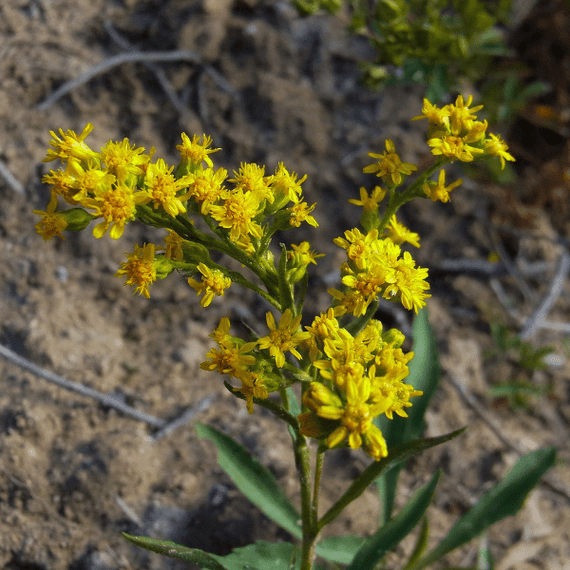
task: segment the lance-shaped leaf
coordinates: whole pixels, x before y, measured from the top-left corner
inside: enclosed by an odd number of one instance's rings
[[[215,555],[198,549],[190,548],[173,542],[154,539],[147,537],[129,535],[122,532],[124,538],[136,545],[165,556],[196,564],[205,569],[212,570],[290,570],[294,546],[293,544],[285,542],[276,543],[260,542],[240,548],[234,549],[231,554],[224,556]]]
[[[522,506],[527,495],[539,482],[542,477],[555,463],[556,453],[555,448],[548,448],[530,453],[520,459],[500,482],[484,494],[478,502],[466,513],[461,517],[448,534],[436,548],[411,568],[415,570],[424,568],[438,560],[453,550],[476,537],[487,528],[496,522],[506,517],[515,515]]]
[[[195,425],[198,435],[210,439],[218,449],[218,463],[231,478],[242,493],[271,519],[298,539],[302,537],[302,531],[298,523],[300,516],[283,492],[279,486],[273,474],[256,460],[250,456],[246,449],[228,436],[211,427],[197,423]]]
[[[372,482],[388,468],[392,468],[409,458],[425,450],[451,440],[461,434],[467,428],[463,428],[443,436],[432,438],[419,439],[390,449],[387,457],[374,462],[359,475],[342,496],[319,521],[319,530],[335,519],[346,506],[359,497]]]
[[[365,542],[346,570],[373,570],[388,551],[398,545],[413,529],[424,515],[432,499],[441,472],[439,469],[432,478],[430,482],[416,492],[397,516],[393,517],[388,523],[384,525],[371,537]]]

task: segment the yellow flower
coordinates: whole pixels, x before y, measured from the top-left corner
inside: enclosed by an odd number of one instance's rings
[[[264,399],[268,399],[268,391],[264,384],[265,380],[256,372],[247,371],[239,376],[242,383],[241,388],[239,388],[239,392],[245,397],[247,408],[249,414],[253,413],[253,398]]]
[[[476,117],[473,113],[483,108],[483,104],[471,109],[467,108],[472,104],[473,98],[470,94],[466,103],[464,101],[463,96],[459,94],[454,105],[450,105],[450,125],[451,133],[455,135],[460,135],[464,131],[471,131]]]
[[[318,227],[318,223],[313,216],[310,215],[316,206],[316,204],[314,204],[309,207],[307,203],[302,201],[297,203],[291,207],[286,209],[290,214],[289,224],[294,227],[300,227],[301,223],[305,222],[314,227]]]
[[[291,245],[293,251],[288,251],[287,256],[288,260],[295,260],[298,265],[302,266],[306,266],[311,263],[317,265],[316,259],[324,256],[326,254],[319,254],[315,252],[317,251],[310,250],[310,244],[307,240],[298,245],[292,244]]]
[[[154,261],[154,257],[155,247],[153,243],[145,244],[142,248],[136,243],[133,253],[127,254],[127,261],[122,263],[120,269],[116,272],[115,277],[127,276],[127,281],[123,284],[136,287],[134,293],[138,292],[140,295],[144,295],[146,298],[150,298],[149,289],[149,285],[156,280],[156,271]]]
[[[302,192],[301,184],[307,179],[307,175],[305,175],[298,181],[296,172],[289,173],[282,162],[279,162],[274,174],[269,179],[269,183],[274,195],[276,196],[285,196],[290,201],[297,203],[299,202]]]
[[[96,217],[103,217],[104,221],[100,223],[93,228],[93,234],[95,238],[102,238],[110,227],[112,227],[109,234],[112,239],[119,239],[124,231],[125,224],[134,218],[136,212],[135,208],[136,204],[140,204],[142,199],[139,194],[133,194],[132,190],[123,184],[120,184],[112,188],[98,193],[92,198],[86,198],[81,201],[81,205],[85,207],[94,209]]]
[[[238,173],[234,171],[235,178],[228,180],[236,184],[236,189],[240,189],[247,193],[253,193],[259,202],[266,200],[272,204],[274,200],[274,195],[272,191],[269,187],[264,176],[265,168],[266,167],[251,163],[241,163]]]
[[[369,196],[364,186],[360,188],[360,200],[353,199],[349,199],[348,202],[353,204],[359,206],[363,207],[364,212],[368,212],[377,210],[379,203],[383,200],[385,196],[387,191],[376,185],[375,187]]]
[[[386,184],[399,185],[402,183],[402,175],[409,175],[417,169],[417,166],[410,163],[402,162],[399,156],[395,151],[395,146],[391,140],[387,139],[385,142],[386,151],[382,154],[368,153],[370,157],[379,159],[377,163],[367,166],[363,170],[364,173],[372,173],[376,172],[376,176],[382,177]]]
[[[94,128],[91,123],[87,123],[80,135],[77,135],[73,130],[69,130],[65,134],[61,128],[59,129],[60,139],[53,130],[49,132],[53,138],[49,143],[56,150],[48,149],[46,158],[42,162],[47,162],[58,159],[64,162],[74,158],[86,164],[94,163],[99,165],[99,159],[97,155],[84,141],[87,136]]]
[[[501,168],[504,169],[505,165],[505,160],[511,161],[515,161],[514,157],[507,152],[508,148],[507,143],[503,141],[499,135],[489,134],[489,138],[484,141],[485,151],[492,156],[499,157],[501,162]]]
[[[428,140],[427,142],[428,146],[433,147],[431,151],[433,155],[443,155],[453,160],[458,159],[465,162],[469,162],[474,160],[474,154],[481,154],[485,151],[466,144],[464,138],[451,135],[442,135],[440,138],[436,137]]]
[[[218,343],[220,349],[211,349],[206,355],[210,360],[203,361],[200,365],[201,369],[209,371],[216,371],[221,374],[227,374],[231,377],[241,378],[256,361],[255,357],[249,353],[255,348],[256,343],[254,342],[239,344],[228,333],[230,326],[229,319],[222,318],[218,327],[210,336]]]
[[[258,198],[253,193],[245,192],[241,189],[235,189],[227,196],[222,205],[212,205],[210,209],[210,214],[212,218],[218,222],[220,227],[225,228],[230,230],[230,239],[235,242],[242,236],[249,234],[258,239],[262,237],[262,227],[253,220],[262,206]]]
[[[108,171],[116,176],[119,181],[125,181],[128,175],[141,176],[144,172],[143,168],[150,162],[150,156],[143,154],[145,149],[142,147],[137,148],[133,143],[132,147],[128,138],[124,138],[121,142],[108,141],[101,149],[99,156],[105,165]]]
[[[65,201],[72,205],[76,205],[79,203],[72,198],[77,192],[75,185],[76,178],[68,172],[61,170],[55,171],[51,170],[48,174],[44,175],[42,179],[42,183],[50,184],[53,192],[63,197]],[[73,159],[68,162],[68,165],[75,161]]]
[[[227,170],[223,168],[219,168],[215,173],[212,168],[203,169],[201,167],[197,172],[188,174],[185,178],[188,185],[188,192],[180,199],[187,199],[191,197],[200,207],[200,211],[202,215],[207,215],[210,211],[212,205],[225,196],[226,192],[223,183],[227,176]]]
[[[35,226],[36,232],[42,237],[44,241],[49,241],[56,235],[63,239],[66,239],[61,232],[65,230],[68,224],[61,213],[55,211],[57,204],[57,194],[52,192],[50,201],[46,207],[46,211],[34,210],[33,213],[43,217]]]
[[[450,106],[448,105],[440,109],[437,105],[433,104],[425,97],[423,101],[422,115],[413,117],[411,120],[418,120],[427,118],[430,124],[441,127],[449,125],[449,116],[451,112]]]
[[[156,164],[149,164],[147,168],[142,193],[144,199],[141,203],[153,202],[154,209],[163,208],[171,217],[175,217],[179,214],[187,211],[181,199],[187,199],[186,196],[177,197],[177,193],[188,185],[186,177],[176,180],[172,173],[174,166],[168,167],[163,159],[158,159]]]
[[[225,276],[220,270],[208,268],[204,263],[199,263],[198,269],[202,275],[202,281],[198,282],[192,278],[188,278],[188,284],[196,290],[198,296],[205,292],[205,296],[201,299],[200,304],[203,307],[208,307],[211,303],[215,296],[223,296],[225,291],[231,284],[231,279]]]
[[[198,166],[204,161],[210,168],[213,168],[213,163],[208,155],[214,152],[221,150],[220,148],[207,148],[213,143],[212,138],[203,134],[202,137],[202,143],[199,143],[199,136],[194,134],[191,141],[186,133],[181,133],[182,144],[175,146],[180,152],[182,161]]]
[[[278,327],[271,312],[266,313],[267,325],[271,333],[257,341],[259,348],[264,349],[268,349],[270,354],[275,360],[278,368],[282,368],[285,363],[285,352],[290,352],[299,359],[303,359],[301,355],[295,347],[303,341],[311,337],[310,333],[306,332],[296,332],[298,331],[302,316],[300,315],[294,318],[291,309],[286,309],[279,321]]]
[[[424,193],[434,202],[438,200],[442,201],[444,203],[448,202],[450,199],[449,193],[455,188],[462,184],[463,180],[459,179],[448,186],[445,185],[445,170],[442,169],[439,174],[438,180],[437,184],[431,181],[424,183],[423,188]]]
[[[419,234],[412,232],[402,224],[398,222],[395,215],[393,215],[388,224],[386,229],[387,231],[386,237],[391,240],[395,244],[400,244],[406,242],[418,248],[420,247],[419,240]]]
[[[389,285],[385,290],[383,296],[388,299],[393,297],[399,295],[402,303],[405,308],[409,310],[413,309],[417,314],[419,309],[426,305],[424,299],[432,296],[423,292],[429,288],[429,284],[425,280],[429,271],[425,268],[415,267],[415,262],[410,253],[406,251],[396,264],[394,273],[389,279]]]
[[[165,250],[164,258],[171,259],[178,261],[182,261],[183,257],[182,244],[186,241],[182,238],[175,232],[173,230],[167,229],[168,233],[163,239],[165,246],[161,246],[156,248],[158,250]]]

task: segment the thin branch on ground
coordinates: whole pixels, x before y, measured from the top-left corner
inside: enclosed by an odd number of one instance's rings
[[[180,415],[153,434],[152,440],[157,441],[172,433],[172,432],[188,422],[196,415],[200,412],[208,408],[215,398],[212,394],[202,399],[197,405],[189,407]]]
[[[498,278],[491,278],[489,281],[489,285],[494,292],[497,298],[505,310],[511,317],[520,327],[524,322],[524,316],[517,310],[513,307],[513,303],[504,290],[503,286]]]
[[[496,231],[491,228],[489,233],[495,249],[505,267],[515,282],[525,298],[529,301],[536,301],[536,295],[530,288],[517,266],[511,259]]]
[[[445,376],[456,390],[461,398],[466,404],[470,408],[476,413],[504,446],[513,451],[521,457],[533,450],[524,450],[503,436],[501,431],[487,413],[481,404],[477,401],[475,397],[469,393],[455,375],[448,371]],[[562,497],[570,504],[570,495],[566,489],[562,488],[558,482],[553,482],[551,474],[546,474],[542,479],[540,483],[548,488],[553,492]]]
[[[565,282],[570,272],[570,256],[565,248],[560,259],[557,272],[550,286],[548,293],[541,303],[537,307],[532,315],[526,321],[520,335],[522,340],[528,340],[544,322],[553,304],[561,293]]]
[[[0,160],[0,175],[4,180],[15,192],[23,195],[25,192],[24,187],[12,174],[4,163]]]
[[[479,274],[485,277],[501,277],[509,274],[506,266],[502,263],[491,262],[480,259],[475,259],[459,258],[457,259],[446,259],[436,264],[429,264],[430,274],[439,271],[445,273],[470,273]],[[553,264],[546,262],[537,262],[533,263],[525,262],[518,269],[523,276],[530,277],[537,277],[554,268]]]
[[[89,70],[78,77],[63,84],[41,103],[36,107],[40,111],[44,111],[62,97],[77,87],[89,81],[98,75],[105,73],[117,66],[127,63],[141,62],[146,63],[172,61],[189,61],[192,63],[201,63],[201,59],[196,53],[186,50],[175,50],[171,51],[153,51],[145,52],[135,51],[119,54],[108,58],[98,64],[93,66]]]
[[[2,356],[11,362],[32,373],[60,387],[87,397],[94,399],[104,405],[114,409],[157,428],[162,428],[166,426],[167,422],[158,418],[135,409],[122,402],[115,396],[104,394],[80,384],[69,381],[32,363],[4,346],[0,344],[0,356]]]
[[[165,72],[157,64],[147,61],[141,62],[150,70],[154,73],[160,85],[170,101],[179,114],[183,122],[188,122],[189,119],[192,119],[191,112],[184,104],[176,92],[176,91],[168,79]],[[132,53],[138,50],[115,29],[111,22],[108,20],[104,23],[104,27],[107,33],[116,44],[128,53]],[[198,60],[193,62],[198,64]]]

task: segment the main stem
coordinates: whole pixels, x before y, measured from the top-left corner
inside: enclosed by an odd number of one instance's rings
[[[316,552],[315,548],[319,532],[315,512],[316,503],[311,499],[310,453],[306,438],[298,433],[295,445],[295,450],[296,460],[299,471],[301,491],[301,506],[302,528],[303,537],[302,541],[301,562],[300,570],[312,570],[316,556]],[[317,470],[322,468],[322,461],[317,460]],[[315,474],[315,480],[320,479],[320,475]]]

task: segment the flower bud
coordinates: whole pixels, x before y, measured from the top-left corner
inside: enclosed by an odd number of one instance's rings
[[[96,216],[90,214],[82,208],[73,208],[60,212],[60,213],[67,223],[66,230],[69,231],[76,231],[76,232],[84,230]]]

